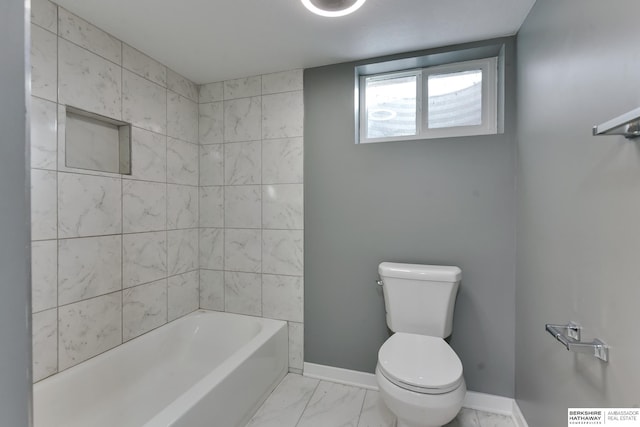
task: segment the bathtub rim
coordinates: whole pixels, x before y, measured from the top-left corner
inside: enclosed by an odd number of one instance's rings
[[[159,424],[169,426],[179,421],[180,416],[191,409],[214,387],[222,382],[226,377],[254,354],[270,339],[276,336],[280,330],[288,328],[287,321],[271,319],[248,315],[200,309],[182,317],[196,317],[209,313],[254,319],[262,325],[261,331],[215,368],[150,419],[141,427],[154,427]],[[283,372],[278,374],[278,379],[266,393],[262,400],[263,402],[288,371],[288,362]]]

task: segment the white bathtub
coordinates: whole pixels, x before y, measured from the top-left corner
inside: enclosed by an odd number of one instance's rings
[[[197,311],[34,385],[34,427],[230,427],[243,426],[288,370],[288,341],[286,322],[218,312]]]

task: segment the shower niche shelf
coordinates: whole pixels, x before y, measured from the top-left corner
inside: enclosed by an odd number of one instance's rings
[[[61,156],[60,160],[63,164],[63,169],[90,171],[109,174],[131,175],[131,124],[69,106],[65,106],[61,129]]]

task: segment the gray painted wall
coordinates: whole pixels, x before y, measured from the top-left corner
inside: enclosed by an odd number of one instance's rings
[[[621,137],[591,137],[591,126],[605,121],[640,105],[640,55],[637,44],[639,37],[637,23],[640,7],[638,0],[538,0],[518,36],[518,213],[516,397],[531,427],[566,426],[567,407],[640,406],[640,342],[638,338],[640,291],[640,141],[630,142]],[[565,322],[570,320],[581,322],[586,338],[598,337],[611,345],[611,360],[608,365],[588,356],[569,353],[543,330],[545,322]]]
[[[378,263],[385,261],[458,265],[463,269],[463,279],[457,301],[451,344],[462,360],[469,389],[512,397],[514,392],[515,306],[515,95],[513,41],[507,44],[507,89],[505,131],[502,135],[354,145],[354,62],[305,70],[305,361],[367,372],[374,372],[379,347],[388,336],[382,295],[376,284]]]
[[[30,353],[31,341],[30,337],[29,270],[29,219],[28,194],[27,190],[26,127],[25,42],[25,5],[23,0],[12,0],[0,2],[0,56],[2,60],[0,68],[0,128],[2,132],[0,144],[0,335],[0,414],[0,426],[22,427],[29,425],[29,406],[31,390],[30,369]]]

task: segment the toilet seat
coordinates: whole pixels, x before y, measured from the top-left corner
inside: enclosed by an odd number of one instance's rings
[[[378,354],[378,364],[381,374],[391,382],[401,388],[424,394],[442,394],[450,392],[458,388],[463,381],[463,370],[461,361],[448,344],[441,338],[415,334],[399,332],[390,337],[381,347]]]

